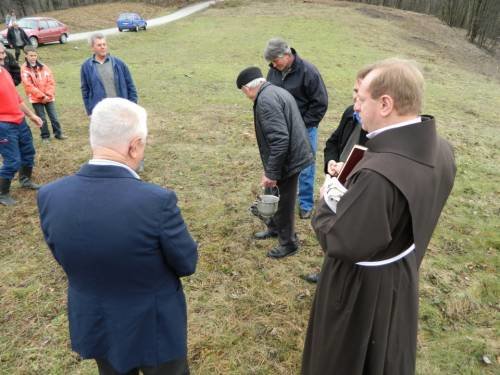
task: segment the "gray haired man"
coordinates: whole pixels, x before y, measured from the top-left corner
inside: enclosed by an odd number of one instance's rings
[[[296,103],[292,96],[285,90],[268,83],[262,76],[261,70],[256,67],[250,67],[245,69],[238,75],[236,83],[238,88],[254,103],[254,119],[256,136],[264,171],[261,180],[261,185],[266,188],[279,187],[280,199],[277,212],[267,224],[267,230],[255,234],[255,238],[259,240],[275,237],[279,238],[279,245],[268,252],[268,256],[274,258],[280,258],[295,254],[298,250],[298,243],[294,229],[294,209],[297,192],[297,184],[299,172],[312,163],[313,156],[302,119]]]
[[[269,63],[270,68],[267,77],[267,81],[290,92],[295,99],[307,131],[314,155],[317,149],[317,129],[328,108],[328,95],[325,85],[319,72],[315,66],[307,61],[300,58],[296,51],[292,48],[282,38],[272,38],[268,42],[264,52],[264,57]],[[314,161],[313,164],[301,172],[299,178],[299,197],[300,217],[304,219],[310,219],[314,203],[314,189],[315,167]]]
[[[93,55],[84,62],[81,67],[81,88],[82,96],[87,114],[90,116],[95,105],[105,98],[114,97],[120,97],[131,101],[137,104],[137,91],[128,67],[122,60],[109,54],[106,40],[104,35],[100,33],[95,33],[90,36],[89,42]]]
[[[186,302],[180,278],[194,273],[198,256],[196,243],[192,238],[182,217],[174,191],[141,181],[136,172],[144,155],[147,136],[147,114],[144,108],[121,98],[106,98],[94,108],[90,125],[90,141],[93,158],[74,175],[68,176],[47,185],[40,190],[38,197],[40,220],[45,239],[53,255],[68,276],[68,318],[72,349],[85,359],[95,359],[99,375],[137,374],[152,375],[162,374],[177,375],[189,375],[187,359],[187,319]]]

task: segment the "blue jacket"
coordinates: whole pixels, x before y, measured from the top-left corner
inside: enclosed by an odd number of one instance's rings
[[[44,237],[55,258],[65,271],[68,279],[68,317],[72,349],[85,358],[104,358],[120,373],[139,366],[156,366],[163,362],[187,357],[187,318],[185,297],[179,277],[194,274],[197,261],[197,245],[190,236],[179,210],[175,192],[136,179],[124,168],[117,166],[101,166],[85,164],[76,175],[66,177],[44,186],[38,193],[38,205]]]
[[[93,55],[93,57],[87,59],[81,66],[81,90],[84,103],[86,109],[87,115],[91,115],[93,109],[97,103],[106,98],[106,94],[105,89],[95,65],[96,63]],[[137,91],[127,65],[123,61],[118,58],[108,55],[113,67],[115,86],[118,97],[125,98],[137,104]]]

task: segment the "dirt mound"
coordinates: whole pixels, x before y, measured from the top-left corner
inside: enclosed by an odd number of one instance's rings
[[[477,72],[500,82],[500,51],[487,51],[479,48],[466,40],[466,30],[450,27],[434,16],[396,9],[364,4],[343,2],[332,0],[311,0],[307,2],[326,4],[338,7],[353,7],[360,13],[375,19],[382,19],[400,26],[401,34],[408,43],[427,50],[434,55],[442,56],[453,61],[458,65],[467,70]]]

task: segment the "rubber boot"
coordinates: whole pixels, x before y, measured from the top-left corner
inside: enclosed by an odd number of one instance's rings
[[[40,185],[33,183],[31,179],[32,171],[32,167],[24,166],[23,165],[19,171],[19,179],[21,186],[21,187],[29,189],[38,190],[40,187]]]
[[[16,201],[9,195],[10,190],[11,180],[0,178],[0,204],[7,206],[15,205]]]

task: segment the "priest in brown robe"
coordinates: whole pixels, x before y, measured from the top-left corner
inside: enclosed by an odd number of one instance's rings
[[[423,75],[411,61],[391,59],[373,64],[361,84],[355,106],[361,117],[363,127],[368,133],[367,152],[348,177],[345,186],[348,190],[340,197],[324,192],[312,224],[325,255],[320,278],[314,300],[305,342],[302,367],[302,375],[406,375],[415,373],[418,308],[418,288],[419,268],[432,234],[444,205],[451,191],[456,171],[451,145],[437,135],[434,117],[420,115],[423,96]]]

